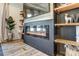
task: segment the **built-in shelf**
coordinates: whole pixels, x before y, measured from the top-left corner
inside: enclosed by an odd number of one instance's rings
[[[22,12],[24,11],[19,11]]]
[[[24,18],[24,11],[20,11],[20,16],[21,14]]]
[[[21,27],[23,27],[23,25],[18,26]]]
[[[23,17],[19,20],[21,23],[21,25],[19,26],[22,31],[22,32],[18,33],[23,36],[22,37],[23,39],[24,31],[23,33],[23,28],[24,18],[24,11],[20,11],[20,15]]]
[[[23,22],[24,20],[25,19],[21,19],[19,20]]]
[[[60,6],[54,9],[54,11],[56,11],[58,13],[70,10],[74,9],[79,8],[79,3],[71,3],[71,4]]]
[[[62,46],[63,44],[66,45],[67,44],[67,45],[71,45],[71,46],[79,46],[79,42],[73,41],[69,39],[69,40],[68,39],[63,39],[63,36],[61,34],[62,34],[61,32],[61,29],[58,29],[62,27],[65,27],[65,26],[79,26],[79,23],[78,22],[76,23],[75,21],[74,23],[62,23],[60,20],[57,20],[60,19],[59,17],[61,17],[61,13],[66,13],[77,8],[79,8],[79,3],[72,3],[67,5],[63,5],[56,8],[54,8],[55,16],[56,16],[56,21],[58,22],[56,24],[53,24],[59,28],[55,28],[56,29],[56,36],[55,37],[56,39],[54,41],[57,44],[56,47],[57,47],[58,51],[57,51],[57,54],[58,52],[61,52],[62,48],[64,51],[65,49],[63,49],[63,46]],[[69,34],[72,30],[68,34],[71,35],[73,33]],[[63,32],[63,34],[66,34]],[[66,29],[68,29],[68,27]],[[66,37],[67,38],[67,36]],[[71,12],[70,12],[71,13]],[[62,14],[63,15],[63,14]],[[60,22],[60,23],[59,23]],[[64,29],[63,29],[64,30]],[[61,35],[61,36],[60,35]],[[60,47],[61,47],[61,48]],[[65,51],[64,52],[65,52]]]
[[[19,11],[22,13],[24,13],[24,11]]]
[[[24,36],[24,33],[20,33],[23,34]]]
[[[22,12],[20,15],[24,15]]]
[[[60,24],[55,24],[55,26],[79,26],[79,23],[58,23]]]
[[[56,39],[55,42],[58,43],[71,45],[75,46],[79,46],[79,43],[74,41],[63,39]]]
[[[24,35],[24,33],[20,33],[22,32],[18,33]]]

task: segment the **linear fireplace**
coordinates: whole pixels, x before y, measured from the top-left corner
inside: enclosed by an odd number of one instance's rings
[[[35,25],[33,26],[26,26],[26,32],[25,30],[26,35],[34,36],[37,37],[49,39],[49,25]]]

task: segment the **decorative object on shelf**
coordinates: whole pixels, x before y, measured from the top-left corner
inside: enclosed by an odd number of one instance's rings
[[[76,23],[79,22],[79,14],[73,15],[75,14],[71,14],[72,20],[72,21]]]
[[[68,45],[66,48],[66,56],[79,56],[79,50],[76,46]]]
[[[8,40],[6,41],[10,41],[13,40],[13,31],[11,31],[15,28],[15,24],[13,19],[10,15],[9,18],[5,21],[7,21],[7,28],[9,32],[8,35]]]
[[[70,15],[72,19],[73,24],[75,22],[77,22],[75,18],[75,15],[73,14]]]
[[[76,17],[75,21],[78,22],[79,22],[79,12],[77,15],[76,13]]]
[[[70,17],[69,14],[65,14],[65,22],[67,23],[71,23],[72,21],[71,15]]]

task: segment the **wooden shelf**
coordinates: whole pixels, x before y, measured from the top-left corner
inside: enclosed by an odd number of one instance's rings
[[[23,27],[23,25],[18,26],[21,27]]]
[[[20,15],[24,15],[22,12]]]
[[[22,12],[24,11],[19,11]]]
[[[23,18],[24,16],[23,12],[22,14],[19,15],[22,15]]]
[[[23,22],[24,20],[25,19],[21,19],[19,20]]]
[[[70,3],[72,4],[64,5],[54,9],[54,11],[56,11],[58,13],[66,11],[73,9],[79,8],[79,3]]]
[[[79,46],[79,43],[74,41],[62,39],[56,39],[55,42],[58,43],[71,45],[75,46]]]
[[[65,26],[79,26],[79,23],[77,22],[77,23],[61,23],[61,21],[59,20],[60,18],[59,17],[60,16],[60,13],[63,13],[64,12],[65,13],[65,12],[68,12],[77,8],[79,8],[79,3],[72,3],[67,5],[63,5],[56,8],[54,9],[55,15],[57,18],[56,18],[57,24],[55,24],[55,26],[58,26],[57,31],[56,31],[58,35],[54,36],[57,37],[54,41],[57,45],[58,48],[57,49],[58,49],[57,53],[60,52],[63,49],[62,44],[72,45],[72,46],[79,46],[79,42],[73,41],[72,40],[68,40],[68,39],[62,39],[62,36],[60,32],[61,29],[58,29]],[[61,48],[59,48],[59,45],[61,45]],[[63,34],[65,34],[64,31]],[[59,35],[61,35],[61,37]],[[65,28],[68,29],[68,28]],[[67,36],[66,36],[67,37]],[[62,48],[62,49],[61,49]]]
[[[79,23],[58,23],[60,24],[55,24],[55,26],[79,26]]]
[[[20,33],[18,34],[23,34],[24,36],[24,33]]]
[[[24,36],[24,33],[20,33],[23,34]]]

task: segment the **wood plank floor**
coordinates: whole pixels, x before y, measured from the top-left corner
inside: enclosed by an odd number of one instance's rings
[[[3,55],[6,56],[48,56],[48,55],[30,46],[24,43],[22,42],[24,41],[19,40],[18,41],[14,41],[6,43],[0,44],[2,45]]]

